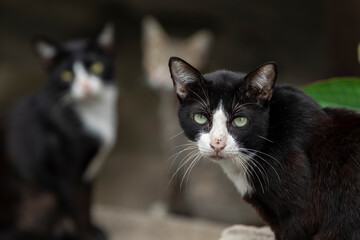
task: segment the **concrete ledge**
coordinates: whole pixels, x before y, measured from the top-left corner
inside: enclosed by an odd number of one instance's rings
[[[94,222],[106,231],[110,240],[122,240],[126,239],[131,240],[214,240],[218,239],[222,231],[227,226],[209,221],[173,216],[169,216],[157,217],[143,211],[132,210],[128,209],[101,206],[97,205],[93,209]]]
[[[270,229],[269,227],[262,227],[260,228],[248,226],[239,225],[235,225],[228,228],[227,228],[222,232],[221,237],[219,240],[273,240],[275,239],[274,235]]]
[[[214,240],[274,240],[275,238],[269,227],[256,227],[240,225],[236,225],[226,228],[226,225],[215,223],[210,221],[181,217],[168,215],[160,217],[143,211],[126,209],[100,205],[96,205],[93,209],[94,221],[107,232],[110,240],[121,240],[125,239],[138,240]]]

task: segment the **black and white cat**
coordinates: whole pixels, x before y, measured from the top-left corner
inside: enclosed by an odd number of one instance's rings
[[[117,113],[116,109],[118,92],[114,76],[114,59],[115,29],[112,23],[106,25],[97,38],[71,41],[64,44],[59,44],[41,37],[35,39],[34,46],[35,50],[46,70],[49,79],[45,87],[34,94],[19,100],[12,108],[8,115],[6,124],[7,134],[5,141],[7,156],[10,160],[9,166],[13,169],[16,176],[15,184],[19,190],[12,228],[18,238],[28,239],[32,235],[35,239],[42,238],[61,239],[62,235],[71,233],[76,239],[106,239],[105,234],[92,224],[90,215],[91,197],[91,187],[93,180],[116,140]]]
[[[192,163],[203,157],[219,164],[245,199],[254,206],[265,221],[270,225],[278,240],[298,240],[312,239],[317,240],[360,239],[360,115],[353,111],[342,109],[322,108],[313,100],[301,91],[291,86],[274,86],[277,74],[277,68],[275,63],[264,64],[248,74],[237,73],[223,70],[202,75],[199,71],[181,59],[174,57],[169,61],[171,75],[180,104],[178,115],[180,123],[186,135],[198,149],[198,153]]]

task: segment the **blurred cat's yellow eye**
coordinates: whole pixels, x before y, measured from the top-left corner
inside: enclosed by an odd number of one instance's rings
[[[200,114],[195,114],[194,117],[194,121],[197,123],[202,125],[206,123],[208,120],[204,115]]]
[[[103,63],[99,62],[95,62],[89,67],[89,71],[94,74],[100,74],[104,71],[104,67]]]
[[[242,127],[246,125],[248,121],[249,120],[245,117],[238,117],[234,119],[232,123],[234,125],[232,126],[238,127]]]
[[[67,70],[65,72],[64,70],[61,74],[61,79],[66,82],[69,82],[73,80],[74,75],[71,71]]]

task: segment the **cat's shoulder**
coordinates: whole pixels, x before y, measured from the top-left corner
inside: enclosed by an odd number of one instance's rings
[[[39,111],[41,111],[51,107],[51,105],[53,105],[52,101],[48,98],[44,96],[45,95],[41,92],[35,92],[37,93],[30,94],[23,97],[19,99],[12,104],[10,112],[11,114],[28,113],[36,113]]]
[[[289,84],[281,84],[274,87],[274,97],[282,97],[289,98],[287,97],[296,98],[300,98],[305,99],[312,100],[312,98],[308,96],[305,92],[300,89],[299,88]]]
[[[347,130],[354,133],[358,135],[360,134],[360,114],[354,110],[343,108],[332,108],[328,107],[323,109],[327,114],[329,117],[329,122],[330,126],[337,128],[343,129],[344,131]]]
[[[295,86],[289,85],[279,85],[275,86],[272,98],[270,102],[272,107],[288,108],[293,109],[294,112],[302,113],[306,115],[324,115],[324,112],[320,105],[312,98],[303,91]]]
[[[27,95],[21,98],[14,102],[8,110],[6,114],[7,123],[8,125],[16,128],[22,126],[24,127],[29,126],[40,126],[44,123],[49,121],[51,115],[52,115],[57,104],[56,100],[48,96],[43,91],[39,91],[34,93]]]

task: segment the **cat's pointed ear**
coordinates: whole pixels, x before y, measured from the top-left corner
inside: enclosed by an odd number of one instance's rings
[[[277,66],[275,62],[269,62],[262,65],[244,77],[246,94],[251,98],[255,98],[258,102],[262,104],[271,99],[277,75]]]
[[[39,36],[38,36],[33,39],[33,47],[35,51],[41,62],[46,69],[50,68],[54,62],[54,60],[59,53],[60,48],[58,44],[51,40],[45,37]]]
[[[196,32],[189,37],[183,41],[184,52],[186,52],[191,53],[189,57],[190,57],[192,64],[200,69],[204,67],[205,64],[208,57],[213,40],[213,33],[208,30],[204,29]]]
[[[110,22],[106,23],[102,30],[101,30],[99,35],[97,37],[97,43],[101,50],[108,54],[113,54],[115,50],[115,41],[116,41],[115,27],[114,23]]]
[[[203,29],[196,32],[186,39],[185,40],[185,47],[189,49],[190,51],[199,53],[198,54],[198,55],[203,56],[207,55],[213,42],[214,36],[212,32],[206,29]]]
[[[168,36],[166,32],[158,20],[154,17],[150,15],[143,17],[142,24],[142,26],[143,44],[148,45],[148,46],[162,44],[168,41]]]
[[[185,61],[179,58],[175,57],[171,57],[169,61],[169,67],[172,80],[174,85],[175,91],[180,100],[182,100],[186,98],[191,90],[193,88],[202,84],[203,82],[203,78],[201,73],[195,68]]]

